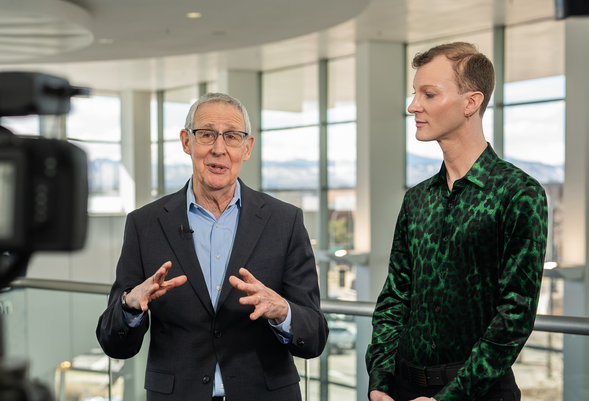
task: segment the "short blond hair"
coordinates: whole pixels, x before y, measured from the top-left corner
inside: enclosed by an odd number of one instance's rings
[[[411,65],[416,69],[430,62],[439,55],[443,55],[453,63],[458,88],[460,93],[464,93],[470,91],[480,91],[485,96],[479,110],[480,117],[482,117],[486,109],[495,86],[495,76],[493,64],[486,56],[478,51],[475,45],[464,42],[454,42],[436,46],[422,53],[417,53],[414,58]]]

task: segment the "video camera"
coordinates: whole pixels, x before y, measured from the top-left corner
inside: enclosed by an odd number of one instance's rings
[[[88,186],[86,153],[79,148],[63,140],[18,136],[0,125],[0,289],[8,286],[13,279],[25,271],[30,257],[34,251],[67,251],[80,249],[84,246],[86,235]],[[66,79],[39,73],[1,72],[0,77],[0,117],[32,115],[62,115],[70,112],[70,97],[78,95],[88,95],[88,89],[71,87]],[[9,399],[17,401],[50,400],[51,396],[44,386],[28,381],[26,377],[26,360],[4,360],[2,329],[0,324],[0,399]]]

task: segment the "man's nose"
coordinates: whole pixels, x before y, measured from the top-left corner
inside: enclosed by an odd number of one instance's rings
[[[212,148],[213,153],[218,154],[224,154],[226,150],[226,144],[224,140],[223,134],[219,134],[217,137],[215,142],[213,143]]]
[[[415,113],[418,109],[418,105],[416,101],[416,96],[414,96],[410,104],[407,109],[409,114],[415,114]]]

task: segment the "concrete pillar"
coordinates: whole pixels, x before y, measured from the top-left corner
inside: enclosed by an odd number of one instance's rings
[[[252,127],[250,134],[254,136],[255,140],[254,145],[250,159],[243,164],[239,177],[251,188],[257,190],[261,190],[261,92],[261,77],[259,71],[224,70],[220,70],[218,80],[218,92],[226,93],[240,100],[244,105],[248,112]]]
[[[394,228],[405,190],[405,164],[406,156],[405,131],[406,47],[404,43],[366,41],[357,44],[356,55],[357,135],[357,204],[355,234],[355,243],[356,251],[369,253],[370,257],[367,266],[358,266],[357,292],[359,301],[375,301],[382,288],[387,272]],[[357,353],[357,400],[366,400],[368,381],[364,360],[364,356],[371,334],[370,318],[357,318],[358,324]]]
[[[150,124],[150,110],[151,92],[124,90],[121,94],[121,156],[120,179],[120,192],[123,204],[123,208],[126,213],[151,202],[151,163]]]
[[[564,207],[563,237],[563,265],[575,266],[584,266],[584,279],[577,283],[565,283],[564,315],[586,317],[589,310],[589,277],[586,266],[589,247],[587,242],[589,237],[586,235],[589,222],[587,195],[589,188],[589,180],[587,160],[589,155],[589,142],[587,138],[589,131],[589,72],[586,67],[589,63],[589,47],[585,39],[589,36],[589,20],[571,18],[565,22],[565,41],[566,105],[565,183],[563,189]],[[564,366],[563,401],[582,400],[589,400],[589,373],[585,361],[589,360],[589,339],[565,334],[564,343]]]

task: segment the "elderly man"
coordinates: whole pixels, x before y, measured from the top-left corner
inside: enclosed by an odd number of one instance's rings
[[[148,400],[300,400],[299,378],[292,356],[311,358],[320,355],[326,343],[328,332],[326,321],[321,311],[315,261],[300,209],[249,188],[237,178],[243,162],[250,157],[254,141],[247,112],[239,101],[225,94],[209,93],[200,98],[191,108],[180,136],[184,152],[191,156],[194,174],[183,189],[130,213],[126,223],[123,246],[107,308],[98,321],[97,337],[105,353],[114,358],[129,358],[137,354],[151,322],[151,339],[145,382]]]

